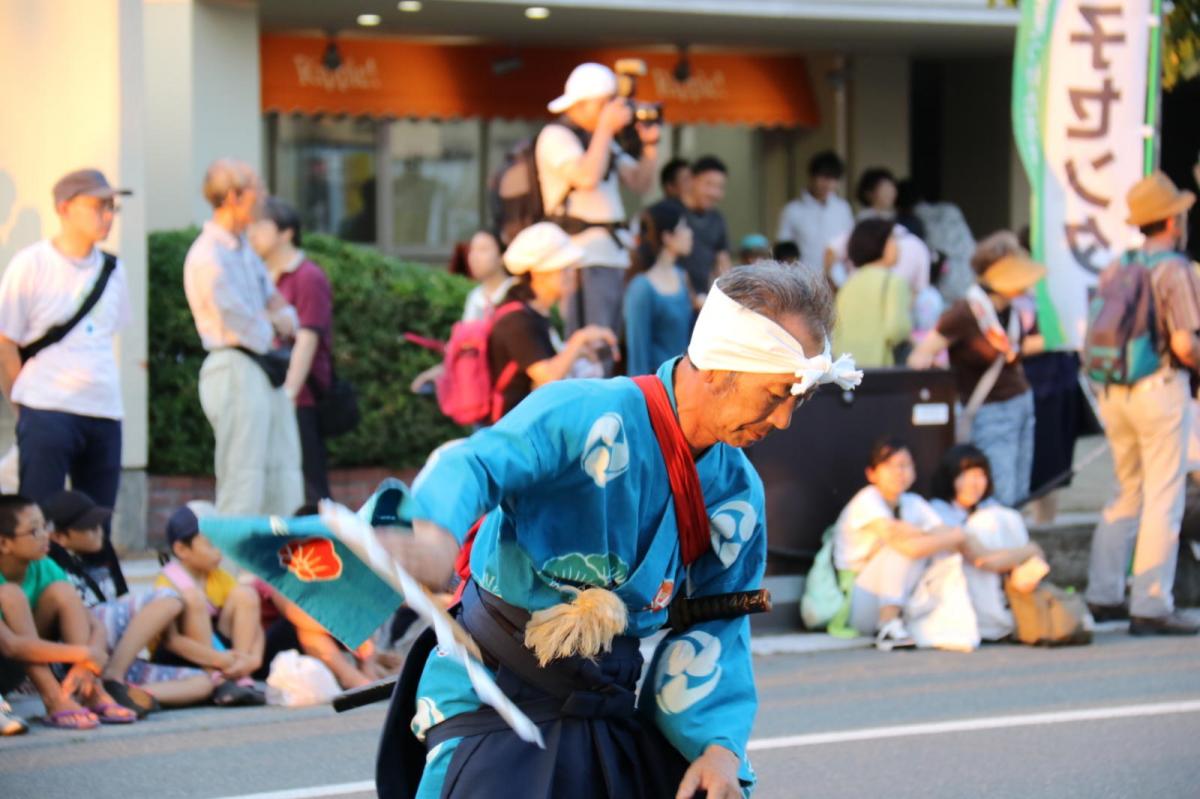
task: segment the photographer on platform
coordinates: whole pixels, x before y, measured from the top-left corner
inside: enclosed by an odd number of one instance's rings
[[[632,240],[625,226],[625,213],[620,194],[620,182],[639,194],[651,189],[656,177],[660,125],[635,123],[642,146],[638,160],[617,146],[615,136],[635,122],[632,101],[618,95],[617,77],[609,67],[587,62],[575,68],[566,82],[564,94],[547,105],[551,112],[563,115],[538,135],[535,152],[545,217],[561,226],[584,252],[577,292],[565,300],[563,312],[568,334],[589,324],[620,330],[623,293]],[[606,359],[606,369],[611,369],[611,359]]]

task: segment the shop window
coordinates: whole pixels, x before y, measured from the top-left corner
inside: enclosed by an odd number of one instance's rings
[[[380,122],[365,118],[285,116],[276,117],[272,182],[275,193],[295,205],[301,214],[306,230],[334,234],[351,241],[376,244],[376,157]]]
[[[438,121],[432,120],[400,120],[390,123],[389,150],[391,177],[391,247],[400,252],[450,251],[455,242],[468,239],[480,224],[482,124],[479,120]]]

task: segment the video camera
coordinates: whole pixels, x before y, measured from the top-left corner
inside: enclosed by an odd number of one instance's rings
[[[616,135],[616,141],[621,148],[634,158],[641,158],[643,145],[636,127],[639,123],[645,125],[661,125],[663,121],[663,104],[639,101],[635,99],[638,78],[647,75],[647,66],[642,59],[619,59],[614,68],[618,81],[618,95],[626,100],[633,114],[633,121]]]

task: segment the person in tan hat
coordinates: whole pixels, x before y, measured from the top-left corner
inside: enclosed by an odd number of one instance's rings
[[[1126,269],[1149,269],[1154,311],[1153,331],[1160,364],[1158,370],[1130,385],[1108,384],[1097,390],[1100,414],[1112,453],[1120,491],[1105,509],[1092,540],[1086,598],[1097,621],[1131,617],[1130,633],[1137,635],[1188,635],[1197,633],[1199,627],[1174,611],[1173,589],[1185,495],[1186,440],[1190,428],[1191,400],[1188,373],[1200,367],[1200,284],[1182,250],[1186,243],[1186,215],[1196,199],[1191,192],[1178,190],[1167,176],[1157,171],[1134,185],[1127,194],[1128,223],[1138,227],[1145,239],[1141,247],[1128,252],[1101,275],[1100,293]],[[1126,573],[1133,554],[1133,577],[1129,607],[1125,606]]]
[[[492,383],[502,400],[493,421],[509,411],[537,387],[568,377],[601,377],[597,362],[601,356],[619,357],[615,333],[608,327],[588,325],[573,332],[564,343],[552,326],[549,317],[552,308],[575,288],[576,271],[584,253],[560,227],[551,222],[539,222],[518,233],[503,255],[504,266],[517,280],[497,309],[497,316],[488,340],[488,357]]]
[[[916,348],[907,362],[914,368],[930,368],[940,351],[948,349],[951,370],[955,376],[962,407],[959,412],[959,433],[984,452],[992,465],[994,493],[998,501],[1009,507],[1028,494],[1032,470],[1034,438],[1034,396],[1019,359],[1043,351],[1044,342],[1033,320],[1033,308],[1025,297],[1045,274],[1045,267],[1032,262],[1015,234],[1005,229],[980,241],[970,263],[978,281],[942,314],[935,328]]]
[[[620,330],[625,278],[633,242],[625,228],[626,214],[621,197],[621,185],[638,194],[647,193],[655,182],[660,125],[638,123],[637,128],[643,151],[636,160],[616,143],[616,135],[634,121],[629,101],[618,96],[617,77],[609,67],[592,62],[577,66],[566,81],[563,94],[548,104],[548,111],[562,116],[542,129],[536,139],[535,156],[545,217],[561,225],[571,236],[572,242],[582,250],[578,286],[562,310],[567,333],[592,324]],[[611,370],[611,359],[605,359],[606,370]]]
[[[73,171],[60,178],[51,190],[60,228],[55,235],[24,248],[13,257],[0,281],[0,388],[18,416],[16,435],[19,454],[19,493],[38,503],[64,488],[68,475],[74,488],[87,494],[103,507],[115,507],[121,471],[123,403],[120,374],[115,353],[116,335],[131,322],[132,312],[124,264],[114,255],[101,251],[119,211],[118,198],[132,194],[128,189],[114,188],[100,170],[88,168]],[[105,521],[102,551],[88,559],[88,566],[108,571],[118,595],[128,590],[111,543],[111,524]]]

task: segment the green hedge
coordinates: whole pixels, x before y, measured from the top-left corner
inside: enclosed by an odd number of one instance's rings
[[[331,466],[419,466],[433,447],[464,432],[441,415],[432,397],[412,395],[407,387],[415,374],[436,362],[436,356],[402,339],[406,330],[445,340],[452,324],[458,320],[471,282],[421,265],[401,262],[327,236],[305,236],[305,250],[329,275],[334,295],[335,336],[334,345],[337,372],[357,386],[363,418],[357,430],[330,442]],[[213,435],[198,400],[198,373],[204,357],[183,291],[182,272],[186,252],[199,231],[191,229],[153,233],[149,236],[149,470],[157,474],[211,474],[213,466]]]

